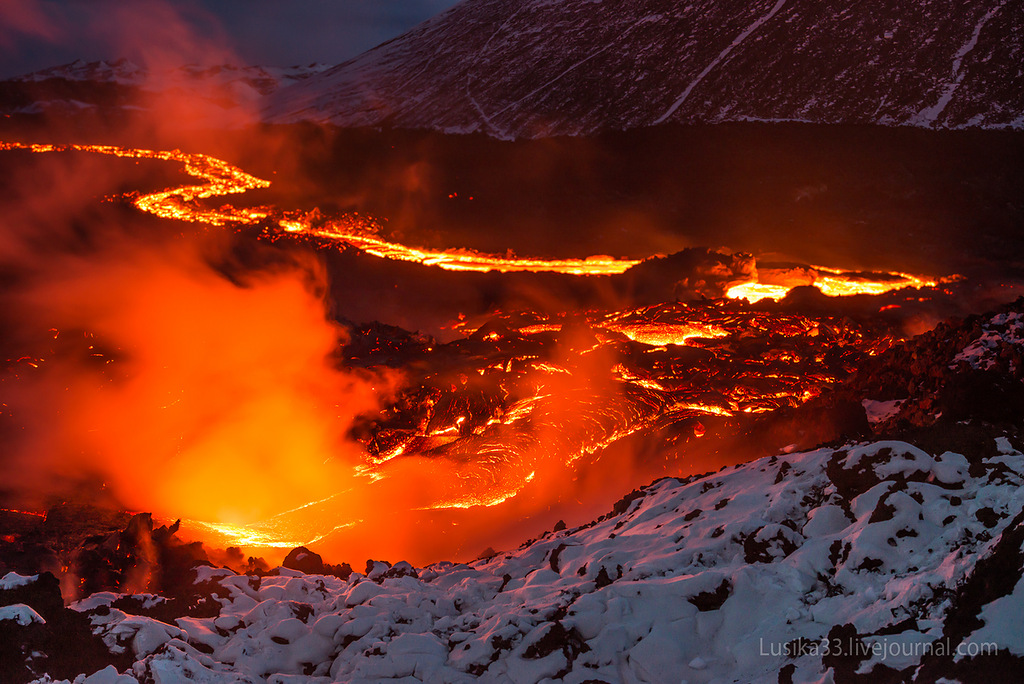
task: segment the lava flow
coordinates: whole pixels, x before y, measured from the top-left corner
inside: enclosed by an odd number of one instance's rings
[[[827,296],[848,296],[861,294],[878,295],[905,288],[926,288],[938,286],[937,281],[904,273],[885,273],[886,280],[872,280],[870,276],[860,276],[839,270],[820,266],[812,266],[808,269],[814,275],[805,284],[814,286]],[[752,282],[734,286],[728,290],[727,297],[735,299],[746,299],[752,303],[767,299],[780,299],[786,296],[792,288],[792,284],[776,284],[761,282]]]
[[[400,555],[416,561],[475,553],[531,515],[544,522],[583,500],[601,508],[626,485],[707,465],[686,462],[688,443],[743,429],[762,414],[803,404],[894,343],[892,331],[837,317],[771,313],[734,300],[784,297],[794,285],[810,283],[829,295],[883,293],[907,287],[932,287],[935,282],[902,273],[875,277],[810,266],[799,280],[776,274],[732,287],[726,299],[556,313],[497,312],[488,320],[458,328],[463,337],[446,343],[381,324],[349,328],[338,356],[346,379],[318,380],[310,386],[322,403],[330,404],[329,393],[350,391],[360,374],[388,372],[401,378],[371,400],[363,396],[345,437],[361,451],[356,462],[332,460],[331,441],[318,428],[309,444],[282,446],[281,463],[260,466],[283,475],[291,458],[314,464],[301,475],[316,482],[315,494],[296,500],[297,477],[284,477],[292,488],[236,483],[270,502],[249,515],[221,516],[210,502],[232,477],[205,478],[221,459],[235,471],[254,466],[238,448],[260,450],[259,438],[226,434],[220,425],[214,447],[188,452],[213,416],[184,417],[203,390],[171,391],[177,378],[167,369],[152,376],[174,400],[155,412],[133,411],[130,420],[157,419],[162,433],[175,434],[174,419],[184,420],[176,459],[187,459],[184,480],[154,483],[155,473],[128,464],[116,479],[121,490],[206,488],[197,496],[163,497],[161,515],[182,516],[192,533],[218,544],[251,548],[293,546],[317,541],[333,548]],[[607,257],[558,260],[501,257],[464,250],[434,251],[401,245],[379,237],[374,221],[353,215],[325,221],[317,212],[288,212],[272,207],[210,209],[204,200],[266,187],[269,183],[208,155],[102,146],[0,143],[0,150],[70,151],[177,162],[201,182],[134,197],[134,206],[155,216],[222,227],[255,228],[272,241],[288,236],[351,246],[369,255],[458,271],[549,272],[579,276],[609,276],[625,272],[641,262]],[[285,420],[312,422],[294,403],[304,384],[295,382],[298,394],[269,397],[269,406]],[[265,312],[248,320],[233,334],[259,338],[259,319],[275,316]],[[86,413],[94,421],[109,419],[116,405],[101,404]],[[204,340],[175,333],[175,344],[203,346]],[[86,444],[93,426],[63,425],[64,430],[81,429]],[[256,366],[274,365],[274,357],[251,357]],[[268,374],[270,384],[290,384],[281,374]],[[249,383],[240,383],[236,394],[250,393]],[[126,433],[133,448],[147,447]],[[393,531],[385,541],[379,538],[381,528]],[[135,425],[114,421],[129,432]],[[246,423],[230,426],[245,433]],[[277,432],[293,429],[283,422]]]
[[[126,148],[114,146],[31,144],[0,141],[0,150],[24,149],[39,153],[67,151],[87,152],[130,158],[175,161],[182,164],[186,173],[206,182],[200,185],[187,185],[140,196],[134,200],[134,205],[141,210],[163,218],[203,223],[215,226],[263,226],[269,237],[277,237],[283,234],[321,239],[351,246],[376,257],[413,262],[453,271],[490,272],[549,272],[576,275],[610,275],[623,273],[642,261],[601,256],[573,259],[508,258],[462,249],[436,251],[402,245],[379,237],[374,220],[353,215],[323,221],[316,212],[283,212],[270,207],[237,208],[225,206],[215,210],[201,205],[200,200],[269,187],[270,181],[257,178],[222,160],[203,154]],[[875,280],[824,267],[812,267],[822,274],[812,282],[828,295],[879,294],[908,287],[933,287],[937,282],[901,273],[888,273],[885,280]],[[791,285],[753,281],[732,287],[726,295],[731,298],[746,298],[753,302],[765,298],[781,298],[791,289]]]

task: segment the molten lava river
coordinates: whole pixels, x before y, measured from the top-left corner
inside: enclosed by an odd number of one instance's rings
[[[708,471],[730,462],[728,447],[766,416],[791,410],[812,400],[898,340],[899,328],[845,316],[801,312],[776,304],[796,285],[812,285],[830,297],[875,297],[874,313],[924,298],[944,286],[927,278],[898,273],[854,273],[817,266],[749,270],[722,278],[719,297],[577,310],[538,312],[495,308],[489,316],[449,321],[447,342],[382,323],[340,325],[324,313],[322,289],[292,272],[274,273],[258,285],[234,282],[208,269],[164,269],[188,249],[171,247],[163,257],[111,256],[95,274],[57,277],[38,286],[39,298],[63,298],[70,302],[43,321],[45,344],[5,362],[2,417],[15,430],[38,435],[25,443],[36,451],[17,464],[68,497],[55,480],[92,477],[125,509],[150,511],[169,522],[181,518],[183,534],[220,548],[234,546],[267,557],[299,545],[312,545],[333,560],[385,557],[420,562],[473,559],[488,547],[507,548],[563,519],[580,524],[605,511],[628,490],[660,476]],[[214,206],[211,200],[271,185],[224,161],[206,155],[104,146],[0,143],[0,149],[44,153],[85,153],[179,164],[194,182],[152,193],[129,195],[135,209],[165,219],[239,231],[266,240],[343,250],[455,272],[551,272],[567,278],[615,279],[645,262],[605,257],[553,260],[499,257],[467,250],[429,251],[386,240],[370,219],[261,207]],[[116,281],[121,313],[95,306],[87,294]],[[68,359],[72,347],[103,369],[83,378]],[[223,300],[226,313],[208,312],[197,303]],[[123,330],[144,330],[161,339],[157,346]]]

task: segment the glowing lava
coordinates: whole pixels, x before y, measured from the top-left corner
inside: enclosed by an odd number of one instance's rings
[[[88,152],[127,158],[173,161],[182,164],[186,173],[203,181],[201,185],[188,185],[140,196],[134,200],[134,205],[141,210],[160,217],[219,226],[260,226],[271,239],[282,235],[302,236],[349,245],[377,257],[423,264],[453,271],[488,272],[549,272],[583,276],[613,275],[622,273],[641,262],[601,255],[578,259],[544,259],[495,256],[464,249],[430,250],[408,246],[385,240],[378,235],[375,221],[351,214],[334,220],[322,220],[317,213],[285,212],[269,207],[237,208],[229,206],[213,209],[202,206],[201,200],[269,187],[270,181],[257,178],[224,161],[205,154],[125,148],[116,146],[31,144],[0,141],[0,150],[24,149],[39,153],[69,151]],[[814,283],[827,295],[878,294],[908,287],[932,287],[936,282],[901,273],[886,274],[887,280],[877,281],[831,268],[813,267],[819,274]],[[726,297],[754,302],[764,298],[780,299],[792,286],[752,282],[735,286],[728,291]]]
[[[814,276],[811,284],[827,296],[837,297],[863,294],[878,295],[906,288],[921,288],[936,287],[939,282],[910,274],[895,272],[884,273],[885,280],[873,280],[858,274],[820,266],[810,266]],[[734,299],[746,299],[752,303],[768,298],[777,300],[784,298],[795,285],[805,283],[785,284],[771,284],[756,282],[751,282],[734,286],[728,290],[727,297]]]
[[[374,256],[429,265],[455,271],[552,272],[576,275],[604,275],[621,273],[640,262],[635,260],[621,260],[606,256],[594,256],[583,259],[550,260],[500,257],[464,250],[430,251],[390,242],[375,235],[375,225],[373,220],[352,216],[322,223],[309,214],[283,213],[268,207],[238,208],[227,206],[215,210],[201,206],[199,200],[269,187],[271,182],[250,175],[226,162],[204,154],[124,148],[115,146],[31,144],[0,142],[0,150],[23,149],[38,153],[71,151],[86,152],[129,158],[175,161],[181,163],[188,174],[206,182],[202,185],[189,185],[140,196],[134,200],[134,205],[141,210],[163,218],[203,223],[215,226],[263,226],[266,231],[317,238],[347,244]]]
[[[719,299],[690,305],[674,302],[630,310],[576,312],[573,326],[566,315],[534,315],[527,324],[508,318],[481,334],[464,329],[465,338],[445,344],[426,343],[404,371],[411,377],[397,398],[367,419],[359,436],[360,462],[320,467],[332,444],[316,425],[320,420],[296,408],[311,389],[299,382],[294,396],[272,397],[258,421],[272,432],[289,432],[280,448],[268,449],[265,438],[250,436],[249,452],[262,455],[259,467],[275,476],[261,488],[239,481],[235,474],[250,471],[251,457],[233,453],[236,434],[249,434],[248,423],[224,429],[223,439],[197,455],[176,476],[188,479],[225,462],[234,464],[209,482],[230,481],[258,504],[274,499],[269,509],[223,516],[207,505],[217,492],[199,492],[187,523],[207,537],[246,547],[292,547],[332,538],[349,544],[348,532],[365,523],[371,537],[388,528],[403,554],[424,541],[416,538],[420,516],[474,508],[473,518],[454,523],[477,528],[480,539],[494,527],[546,509],[568,497],[584,496],[564,484],[604,450],[634,438],[657,438],[681,423],[697,438],[753,414],[801,404],[847,375],[863,357],[884,351],[894,341],[884,332],[865,330],[849,321],[765,313]],[[289,235],[351,246],[371,255],[458,271],[549,272],[581,276],[619,275],[640,262],[604,256],[559,260],[503,257],[464,250],[433,251],[394,243],[379,237],[373,220],[353,215],[325,221],[318,213],[285,212],[272,207],[208,207],[209,199],[268,187],[270,183],[208,155],[107,146],[0,143],[0,150],[71,151],[175,162],[199,182],[133,198],[134,207],[155,216],[221,227],[252,227],[271,240]],[[90,426],[124,414],[109,431],[121,450],[144,454],[150,441],[139,425],[153,418],[140,409],[155,403],[138,399],[125,403],[139,413],[120,411],[115,392],[131,390],[146,398],[148,388],[127,383],[96,395]],[[930,280],[894,273],[878,280],[816,266],[814,284],[828,295],[877,294],[905,287],[934,286]],[[220,409],[189,417],[189,402],[161,394],[156,423],[181,442],[203,434]],[[309,456],[309,469],[290,488],[293,494],[311,480],[318,487],[295,500],[283,498],[293,447]],[[729,289],[728,298],[781,298],[794,285],[752,282]],[[130,460],[121,486],[160,489],[163,484],[148,466]],[[233,337],[260,336],[259,323],[231,332],[215,371],[238,354]],[[274,349],[250,365],[277,370],[291,348]],[[336,385],[323,380],[326,370],[317,367],[319,404],[331,406]],[[159,381],[172,390],[196,364],[189,363],[180,371],[159,372]],[[295,424],[313,423],[309,449],[292,444]],[[189,345],[191,337],[154,356],[154,369]],[[173,304],[139,294],[143,307],[171,310]],[[345,356],[363,369],[378,366],[372,350],[360,358]],[[196,404],[209,391],[199,376],[190,398]],[[264,387],[286,387],[290,378],[274,374]],[[151,331],[165,316],[156,314],[139,327]],[[256,390],[244,383],[232,395],[249,398]],[[36,357],[23,357],[11,366],[38,366]],[[323,347],[336,343],[327,329]],[[201,324],[212,329],[223,315]],[[180,294],[187,282],[165,290]],[[236,375],[247,378],[252,372],[242,367]],[[270,321],[275,311],[257,318]],[[190,309],[184,319],[196,322]]]

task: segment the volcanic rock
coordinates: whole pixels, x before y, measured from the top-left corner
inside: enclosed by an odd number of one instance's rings
[[[879,419],[873,429],[878,433],[975,420],[1010,426],[1017,425],[1024,408],[1024,297],[992,313],[970,317],[966,320],[941,323],[933,330],[899,345],[888,353],[864,364],[847,384],[852,392],[869,401],[901,400],[890,415]]]
[[[1024,78],[1019,68],[1024,40],[1015,4],[1002,0],[957,4],[931,2],[885,6],[827,3],[816,0],[763,0],[741,3],[692,2],[683,5],[665,0],[633,2],[468,0],[367,53],[274,93],[264,115],[272,122],[316,121],[345,126],[385,126],[434,129],[458,133],[481,132],[503,138],[585,135],[608,129],[621,130],[670,122],[691,124],[749,120],[913,126],[932,128],[1024,126]]]
[[[119,669],[124,669],[131,661],[110,653],[100,638],[92,633],[89,620],[79,612],[65,608],[58,580],[50,573],[33,576],[22,576],[12,572],[0,579],[0,681],[18,684],[34,680],[44,672],[56,677],[73,677],[80,672],[93,672],[113,663]]]
[[[305,547],[300,546],[289,552],[282,563],[283,567],[309,574],[323,574],[324,570],[324,564],[321,556],[311,551]]]

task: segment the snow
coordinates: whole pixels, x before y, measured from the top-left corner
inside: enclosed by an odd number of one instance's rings
[[[1021,612],[1024,607],[1024,579],[1018,581],[1012,594],[999,598],[983,607],[980,616],[985,625],[970,635],[969,641],[977,644],[988,643],[996,643],[1018,656],[1024,656],[1024,630],[1021,626]]]
[[[0,591],[10,590],[29,585],[35,582],[39,575],[24,576],[12,571],[6,574],[3,578],[0,578]]]
[[[328,69],[327,65],[314,63],[307,66],[275,67],[221,65],[209,67],[188,66],[149,70],[125,60],[87,63],[81,60],[74,63],[48,69],[12,79],[12,83],[39,83],[49,81],[113,85],[147,94],[167,95],[176,99],[186,98],[196,104],[193,112],[197,124],[231,127],[251,123],[264,98],[285,86],[298,83]],[[51,111],[66,114],[88,110],[104,111],[108,108],[135,111],[146,111],[152,108],[160,108],[159,97],[153,104],[148,97],[134,103],[120,95],[113,104],[101,98],[95,102],[85,95],[85,101],[60,94],[64,90],[58,88],[29,105],[5,110],[9,114],[36,114]],[[76,88],[70,92],[87,93],[86,88]]]
[[[712,71],[728,57],[730,53],[759,28],[777,14],[785,4],[787,0],[778,0],[766,15],[760,17],[750,25],[711,61],[689,84],[668,110],[655,120],[654,125],[663,123],[671,117],[688,98],[693,90]]]
[[[485,115],[482,109],[474,98],[473,102],[475,107],[488,124],[493,125],[492,120],[508,110],[518,106],[535,95],[548,89],[571,72],[598,56],[602,54],[614,46],[639,25],[646,23],[650,20],[646,17],[627,28],[616,38],[608,42],[600,48],[577,61],[549,80],[528,93],[518,100],[510,103],[504,107],[490,115]],[[508,135],[507,131],[503,134]]]
[[[1006,0],[936,6],[922,12],[915,2],[882,6],[852,5],[834,13],[786,0],[759,0],[755,3],[718,3],[701,0],[653,13],[650,3],[596,3],[589,0],[526,0],[515,2],[463,2],[410,32],[333,68],[278,91],[265,101],[263,120],[274,123],[310,121],[346,127],[388,127],[436,130],[455,134],[477,132],[501,139],[586,135],[651,126],[670,121],[687,124],[745,121],[809,121],[813,123],[951,128],[1021,128],[1020,100],[1014,97],[1018,66],[1003,46],[1012,45],[1014,26],[995,5]],[[957,107],[941,105],[933,123],[924,115],[949,89]],[[985,73],[973,68],[987,58]],[[712,80],[722,87],[705,87]]]
[[[952,369],[962,362],[977,370],[990,370],[996,367],[998,354],[1001,348],[1006,344],[1024,351],[1024,314],[1012,312],[994,316],[983,325],[981,336],[961,351],[953,360]],[[1017,370],[1014,364],[1009,369],[1012,373]]]
[[[974,476],[965,457],[954,453],[932,454],[904,442],[886,441],[767,458],[690,480],[665,479],[650,486],[624,512],[578,528],[549,533],[522,548],[469,564],[439,563],[398,578],[369,565],[373,579],[355,572],[349,579],[296,574],[250,578],[215,569],[200,569],[200,580],[220,585],[218,617],[177,619],[175,626],[113,609],[100,616],[112,595],[100,595],[77,604],[111,648],[130,648],[137,662],[126,674],[155,682],[344,681],[457,682],[622,681],[775,681],[780,667],[795,664],[794,681],[818,681],[822,675],[821,652],[786,658],[780,650],[797,638],[820,644],[833,626],[850,623],[875,652],[862,668],[877,662],[912,668],[942,631],[950,600],[942,588],[962,583],[1024,502],[1024,457],[1006,441],[1002,454],[980,462]],[[1009,624],[1024,608],[1023,583],[1012,594],[992,601],[981,613],[986,624],[971,639],[1000,640],[1007,648],[1024,650],[1024,637]],[[917,626],[894,627],[912,616]]]
[[[864,399],[862,402],[868,420],[871,425],[875,425],[898,413],[899,409],[904,400],[877,401],[879,400]]]
[[[174,85],[181,87],[191,82],[205,82],[226,85],[236,84],[243,81],[262,81],[276,88],[284,84],[299,81],[331,68],[329,64],[313,63],[303,66],[276,67],[272,66],[245,66],[221,65],[209,67],[185,66],[157,71],[150,71],[128,60],[123,59],[111,62],[101,61],[88,63],[81,60],[24,75],[11,80],[25,82],[40,82],[52,79],[82,82],[87,81],[111,83],[127,87],[138,87],[152,89],[159,85]]]
[[[9,621],[13,621],[22,626],[27,626],[34,623],[45,624],[45,620],[34,610],[29,606],[22,604],[14,604],[12,605],[0,607],[0,622]]]
[[[123,675],[119,674],[114,666],[111,665],[85,678],[81,684],[138,684],[137,680],[129,675]]]
[[[954,57],[951,73],[951,80],[946,84],[946,88],[935,104],[922,110],[913,123],[925,126],[932,126],[941,115],[953,98],[954,94],[963,81],[966,73],[962,68],[963,61],[966,57],[976,46],[982,30],[991,18],[1006,4],[1007,0],[1001,0],[998,5],[988,10],[977,23],[970,38],[960,49]]]

